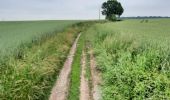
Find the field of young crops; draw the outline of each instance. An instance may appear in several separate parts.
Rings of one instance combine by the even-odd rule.
[[[0,22],[0,51],[1,55],[4,54],[8,54],[15,49],[16,49],[22,44],[34,41],[40,41],[37,39],[41,39],[42,36],[46,37],[47,36],[51,35],[55,32],[59,32],[61,31],[68,26],[69,26],[79,21],[66,21],[62,20],[64,21],[27,21],[23,22],[25,21],[7,22]]]
[[[86,98],[93,99],[102,97],[102,100],[169,100],[170,98],[170,27],[170,19],[130,19],[117,22],[111,22],[103,21],[99,22],[95,21],[78,23],[80,21],[42,21],[20,22],[0,22],[0,96],[0,100],[48,100],[49,98],[53,98],[54,93],[54,99],[59,98],[55,97],[56,93],[69,100],[78,100],[81,98]],[[56,79],[60,79],[60,75],[64,76],[65,86],[61,80],[55,83]],[[60,69],[62,73],[62,67],[66,69],[71,69],[62,75]],[[79,33],[81,34],[76,43],[74,41]],[[70,49],[73,42],[75,43],[74,49]],[[61,84],[66,88],[59,87]],[[60,81],[59,85],[56,84]],[[71,53],[74,51],[75,54]]]
[[[101,71],[103,79],[101,86],[102,88],[102,94],[103,100],[143,100],[147,99],[152,100],[169,100],[170,98],[170,39],[170,19],[160,19],[138,20],[126,20],[119,22],[108,23],[102,24],[98,24],[92,27],[86,32],[88,41],[91,41],[93,47],[95,51],[95,56],[97,61],[98,69]]]
[[[1,55],[0,64],[0,99],[3,100],[47,100],[50,93],[52,87],[60,70],[63,65],[63,63],[67,56],[69,50],[77,35],[81,29],[81,25],[72,25],[79,21],[34,21],[32,22],[0,22],[0,52],[1,50],[0,57]]]

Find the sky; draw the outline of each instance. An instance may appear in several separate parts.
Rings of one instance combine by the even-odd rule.
[[[99,17],[99,9],[104,1],[107,1],[105,0],[0,0],[0,20],[47,20],[45,19],[53,20],[57,19],[61,20],[68,19],[98,19]],[[121,15],[125,17],[132,16],[170,16],[169,9],[170,11],[170,0],[117,0],[121,2],[125,10],[123,15]],[[104,16],[100,17],[104,19]]]

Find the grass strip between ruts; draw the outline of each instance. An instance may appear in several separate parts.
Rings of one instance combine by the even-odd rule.
[[[70,88],[69,93],[68,100],[79,100],[80,91],[79,89],[80,83],[80,79],[81,65],[81,56],[84,45],[84,40],[83,33],[80,37],[79,41],[78,41],[76,54],[75,54],[73,63],[72,68],[71,74],[70,78],[71,76],[70,84]]]

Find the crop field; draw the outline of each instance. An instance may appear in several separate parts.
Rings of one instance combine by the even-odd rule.
[[[102,94],[103,100],[147,100],[145,99],[154,100],[170,100],[170,66],[169,68],[170,62],[170,45],[169,47],[170,41],[170,19],[157,19],[137,20],[126,20],[119,22],[100,24],[95,25],[86,31],[87,36],[87,40],[91,42],[95,51],[95,55],[97,62],[97,66],[98,70],[102,73],[102,85],[101,83],[102,90]]]
[[[170,19],[163,18],[161,19],[125,19],[121,21],[112,22],[108,21],[45,21],[11,22],[0,22],[0,53],[1,57],[0,62],[0,100],[76,100],[169,100],[170,98],[170,41]]]
[[[170,0],[163,1],[161,0],[122,0],[1,0],[0,3],[0,100],[170,100],[170,15],[169,11],[170,7]]]
[[[4,54],[8,54],[15,49],[17,49],[21,44],[28,43],[34,41],[38,40],[36,39],[41,39],[41,36],[44,35],[48,36],[49,35],[54,33],[55,32],[59,32],[63,30],[67,27],[79,21],[66,21],[62,20],[64,21],[24,21],[18,21],[0,22],[0,47],[1,55]]]
[[[1,53],[0,66],[0,100],[20,100],[47,99],[54,82],[59,71],[66,57],[70,47],[81,28],[79,28],[75,25],[72,25],[79,21],[35,21],[31,22],[0,22],[0,49]]]

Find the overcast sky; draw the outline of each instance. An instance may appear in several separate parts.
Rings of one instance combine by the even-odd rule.
[[[99,15],[99,8],[104,1],[107,1],[105,0],[0,0],[0,20],[24,20],[41,19],[97,19]],[[121,2],[125,10],[123,16],[170,16],[170,11],[169,13],[170,7],[170,0],[117,0]]]

